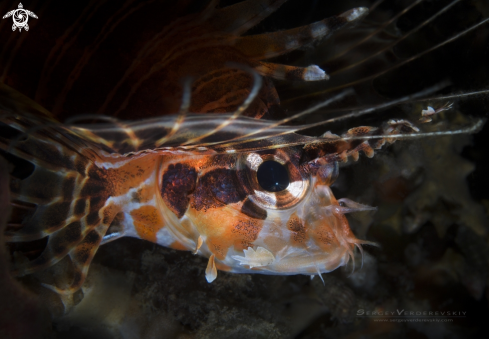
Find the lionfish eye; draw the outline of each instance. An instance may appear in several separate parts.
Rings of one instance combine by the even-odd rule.
[[[276,161],[264,161],[259,167],[257,173],[257,179],[260,186],[265,190],[271,192],[279,192],[284,190],[288,187],[290,182],[288,172],[285,166]]]
[[[262,208],[273,210],[283,210],[293,207],[301,201],[307,193],[310,182],[310,175],[306,173],[301,172],[299,163],[301,148],[288,147],[290,148],[282,148],[260,152],[242,153],[237,163],[238,173],[238,178],[242,187],[246,190],[249,200]]]

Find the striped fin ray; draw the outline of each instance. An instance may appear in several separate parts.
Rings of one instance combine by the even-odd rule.
[[[13,251],[14,262],[13,273],[17,275],[29,274],[55,264],[83,243],[86,248],[86,238],[102,223],[106,229],[117,212],[113,205],[106,205],[108,198],[111,194],[111,185],[104,172],[92,162],[99,157],[95,155],[99,149],[89,141],[82,139],[61,125],[43,117],[36,117],[25,114],[24,116],[3,112],[0,116],[0,153],[12,166],[10,185],[13,213],[7,225],[5,236]],[[45,239],[45,247],[34,250],[38,255],[33,257],[16,250],[23,243],[30,243]]]
[[[462,2],[458,0],[437,4],[440,8],[435,11],[426,11],[425,17],[416,19],[420,22],[405,32],[401,30],[396,23],[405,17],[415,16],[415,12],[423,11],[423,6],[430,7],[422,0],[412,1],[409,6],[401,8],[397,13],[386,20],[371,7],[369,14],[363,21],[351,29],[338,31],[335,35],[335,45],[331,46],[326,43],[316,46],[316,52],[321,51],[322,59],[315,63],[330,76],[330,80],[323,84],[311,84],[298,90],[294,84],[285,84],[279,93],[288,99],[282,101],[283,106],[289,109],[300,107],[314,98],[321,98],[348,88],[354,88],[358,94],[356,101],[365,105],[378,103],[384,101],[386,95],[382,96],[370,90],[373,81],[389,83],[399,73],[404,74],[409,73],[410,85],[405,87],[405,94],[433,84],[427,82],[428,78],[436,75],[435,70],[439,70],[440,65],[436,61],[438,57],[443,56],[443,51],[454,52],[449,45],[458,40],[480,29],[489,22],[487,16],[473,16],[469,25],[453,27],[449,30],[445,30],[443,35],[430,33],[423,36],[437,37],[438,39],[415,42],[419,47],[409,55],[398,51],[406,50],[405,45],[411,44],[420,36],[419,31],[432,29],[434,22],[442,20],[452,22],[449,18],[457,15],[457,8],[462,6]],[[431,68],[423,72],[411,73],[404,71],[414,66],[419,59],[428,60],[431,58]],[[305,53],[304,58],[295,61],[299,63],[310,62],[311,58]],[[444,79],[450,78],[451,73],[446,66],[443,70]],[[438,75],[435,81],[443,81]]]
[[[62,295],[70,295],[79,290],[86,278],[89,268],[91,262],[96,253],[107,230],[110,225],[102,223],[98,226],[91,229],[79,243],[69,251],[68,256],[74,269],[72,282],[65,286],[58,287],[54,285],[50,285],[43,283],[42,285]]]
[[[313,123],[294,125],[288,125],[294,120],[305,117],[323,108],[352,94],[352,91],[345,91],[310,108],[278,121],[251,118],[232,114],[192,114],[183,112],[179,115],[128,122],[118,121],[112,118],[110,122],[83,126],[74,125],[65,127],[82,138],[90,141],[100,148],[110,144],[109,155],[115,157],[127,157],[143,152],[185,154],[211,154],[255,151],[315,143],[331,143],[331,138],[302,135],[301,131],[329,125],[347,119],[355,118],[369,114],[375,114],[407,104],[416,104],[416,98],[420,103],[428,99],[417,99],[438,91],[441,85],[436,85],[418,93],[373,106],[346,109],[338,116]],[[378,134],[374,135],[345,135],[344,138],[359,140],[391,138],[417,138],[425,136],[445,135],[474,132],[482,125],[482,120],[472,119],[466,124],[460,125],[458,129],[430,131],[429,129],[420,132],[410,128],[410,133],[398,133],[394,136]],[[454,95],[453,99],[467,99],[489,92],[487,91],[476,92]],[[429,98],[432,102],[448,100],[446,96]]]
[[[322,69],[315,65],[304,67],[293,66],[271,63],[264,62],[260,62],[258,66],[255,67],[255,70],[261,74],[261,75],[271,77],[275,79],[288,80],[313,81],[328,80],[329,76]]]

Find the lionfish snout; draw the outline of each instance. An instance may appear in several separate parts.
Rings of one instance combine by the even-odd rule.
[[[351,231],[345,214],[357,211],[370,210],[374,208],[356,203],[348,199],[336,199],[330,187],[338,175],[338,164],[325,162],[320,159],[316,162],[309,161],[309,171],[307,164],[301,164],[304,150],[299,147],[290,147],[269,151],[257,152],[243,155],[242,177],[247,178],[240,181],[243,188],[250,193],[247,208],[260,209],[263,213],[261,225],[252,244],[241,249],[235,246],[221,263],[227,264],[227,269],[236,272],[245,272],[252,269],[255,273],[276,274],[308,274],[313,275],[328,272],[346,264],[353,255],[356,246],[361,250],[361,244],[372,244],[371,242],[360,240]],[[282,170],[286,179],[279,174]]]
[[[358,239],[351,229],[346,216],[349,213],[370,210],[375,210],[375,208],[354,202],[348,198],[336,199],[330,187],[334,180],[334,176],[337,176],[337,165],[334,166],[326,165],[322,167],[317,171],[318,175],[311,178],[311,192],[305,203],[302,211],[304,230],[306,236],[305,251],[309,257],[314,266],[309,268],[310,271],[315,269],[318,273],[328,272],[347,264],[350,259],[354,260],[354,252],[356,247],[363,253],[361,245],[366,244],[375,245],[375,243],[368,241]],[[355,263],[353,260],[353,268]]]

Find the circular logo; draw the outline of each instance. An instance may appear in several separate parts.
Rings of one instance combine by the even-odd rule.
[[[23,26],[27,23],[28,19],[28,15],[24,9],[16,9],[12,17],[14,22],[17,26]]]

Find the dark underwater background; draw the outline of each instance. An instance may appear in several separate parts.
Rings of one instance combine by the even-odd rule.
[[[98,250],[90,269],[84,294],[75,308],[66,315],[55,295],[42,300],[1,280],[5,296],[0,304],[1,324],[21,328],[25,337],[64,338],[356,338],[481,338],[489,336],[489,127],[487,123],[477,133],[402,140],[377,152],[371,159],[361,155],[359,161],[342,165],[333,190],[337,198],[346,197],[358,202],[378,207],[377,212],[362,212],[348,217],[357,237],[378,243],[380,247],[364,246],[363,260],[358,252],[355,270],[349,265],[314,280],[307,276],[276,276],[220,273],[212,285],[206,282],[203,274],[208,260],[190,253],[164,248],[143,240],[123,238],[103,246]],[[422,109],[453,101],[454,108],[437,116],[423,131],[456,131],[488,117],[489,97],[487,93],[457,97],[452,95],[489,90],[489,23],[485,24],[451,42],[400,66],[396,65],[433,47],[489,17],[489,2],[481,0],[459,2],[432,22],[363,65],[331,77],[330,82],[307,84],[274,81],[282,102],[282,114],[293,114],[314,104],[341,90],[335,88],[368,77],[372,79],[352,85],[355,95],[305,118],[306,123],[340,115],[345,109],[373,106],[422,91],[437,84],[447,83],[429,97],[453,96],[447,99],[410,100],[367,116],[348,119],[326,127],[337,135],[359,125],[377,126],[388,119],[405,118],[416,123]],[[302,65],[318,64],[330,74],[385,47],[443,9],[451,1],[435,0],[422,2],[384,28],[371,40],[338,59],[328,60],[344,47],[350,46],[410,5],[414,1],[385,0],[360,24],[329,39],[277,58],[275,62]],[[289,0],[275,13],[247,33],[254,34],[290,28],[314,22],[358,6],[371,6],[374,1],[354,1]],[[411,317],[393,317],[401,311],[413,312]],[[0,38],[15,33],[4,27],[0,32]],[[39,2],[23,3],[34,11]],[[237,2],[228,0],[220,3],[221,7]],[[318,135],[325,129],[307,132]],[[10,52],[3,46],[4,57]]]

